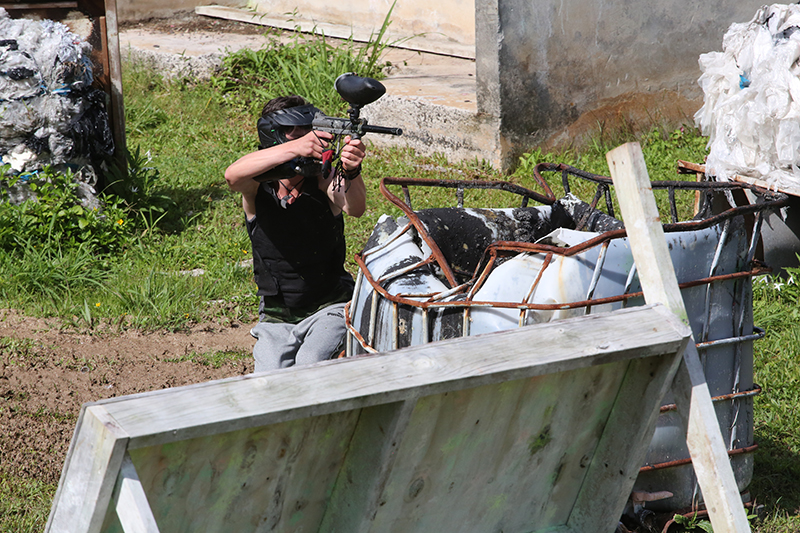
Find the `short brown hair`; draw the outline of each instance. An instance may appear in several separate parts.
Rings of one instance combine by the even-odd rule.
[[[283,96],[275,98],[266,103],[263,108],[261,114],[263,117],[272,112],[283,109],[305,105],[307,104],[306,100],[300,96],[296,95],[291,95],[287,96]]]

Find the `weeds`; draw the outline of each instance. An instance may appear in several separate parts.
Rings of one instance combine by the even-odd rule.
[[[225,350],[221,351],[215,351],[208,353],[204,353],[192,352],[183,356],[167,360],[178,363],[186,361],[191,361],[195,363],[217,369],[227,364],[241,360],[249,359],[252,355],[249,351]]]
[[[800,302],[800,268],[787,268],[785,277],[766,276],[754,282],[754,322],[766,331],[765,339],[754,343],[755,369],[755,381],[763,388],[763,394],[755,399],[755,439],[760,448],[755,455],[754,478],[750,488],[759,501],[766,506],[766,520],[758,530],[767,533],[795,532],[800,530],[800,487],[796,481],[800,476],[800,413],[796,410],[800,400],[800,376],[797,371],[800,361],[800,329],[797,310]]]
[[[675,523],[682,527],[686,532],[697,531],[703,531],[707,533],[713,533],[713,529],[710,522],[706,519],[699,519],[696,515],[687,517],[679,514],[674,515]]]
[[[384,41],[394,6],[393,2],[379,30],[371,36],[367,44],[357,43],[352,36],[348,40],[331,42],[324,34],[307,36],[297,31],[292,41],[286,44],[274,36],[265,48],[258,50],[243,49],[230,54],[224,58],[221,72],[212,79],[212,84],[228,101],[245,109],[252,115],[259,113],[262,106],[272,98],[285,95],[300,95],[330,115],[338,115],[345,111],[346,104],[333,89],[335,79],[343,73],[354,72],[360,75],[380,79],[384,77],[383,71],[389,64],[381,59],[387,48],[398,43]]]
[[[32,199],[15,204],[8,200],[0,202],[0,249],[9,252],[27,244],[58,242],[63,248],[89,247],[102,253],[118,252],[125,246],[127,235],[123,227],[129,215],[118,198],[108,197],[100,204],[95,205],[88,199],[82,200],[81,185],[70,168],[59,170],[47,167],[35,175],[14,175],[9,173],[10,168],[6,165],[0,168],[0,182],[5,190],[22,190],[31,195]]]
[[[152,230],[177,204],[166,194],[161,186],[159,171],[150,164],[152,160],[149,152],[142,154],[139,146],[134,146],[127,155],[128,167],[124,173],[117,168],[111,168],[111,180],[105,190],[124,201],[130,213],[134,213],[139,218],[135,222],[146,232]]]

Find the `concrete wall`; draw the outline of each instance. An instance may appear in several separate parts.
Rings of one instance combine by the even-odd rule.
[[[691,123],[691,116],[702,104],[702,94],[697,82],[699,75],[698,58],[700,54],[721,49],[723,34],[732,22],[748,22],[763,3],[757,0],[711,0],[704,2],[672,0],[478,0],[476,7],[477,96],[479,111],[500,118],[502,158],[509,164],[522,149],[536,143],[561,144],[575,140],[593,128],[662,120],[672,124],[683,119]]]
[[[441,0],[432,3],[426,0],[397,0],[392,13],[390,29],[393,34],[407,37],[426,33],[429,39],[454,42],[474,48],[475,42],[475,15],[474,0]],[[317,0],[248,0],[248,7],[268,17],[277,17],[296,11],[299,18],[352,27],[369,31],[379,30],[393,2],[392,0],[372,0],[357,2],[321,2]]]
[[[398,0],[389,29],[393,35],[407,36],[427,32],[427,40],[439,38],[456,46],[437,49],[463,57],[471,57],[457,50],[474,52],[477,103],[476,130],[483,130],[487,124],[499,124],[491,159],[505,169],[512,168],[519,155],[537,145],[554,146],[582,143],[586,136],[617,129],[647,129],[656,125],[676,126],[693,123],[693,115],[702,104],[702,93],[697,82],[699,76],[698,57],[705,52],[721,50],[723,35],[732,22],[748,22],[763,3],[757,0],[709,0],[703,3],[684,0],[442,0],[434,4],[420,0]],[[378,30],[391,5],[391,0],[341,3],[312,0],[249,0],[260,17],[285,20],[288,12],[297,10],[298,19],[312,20],[314,24],[356,28],[361,32]],[[169,9],[154,0],[117,0],[121,20],[147,16],[161,16],[169,10],[189,9],[203,0],[168,0]],[[217,0],[220,4],[237,5],[233,0]]]

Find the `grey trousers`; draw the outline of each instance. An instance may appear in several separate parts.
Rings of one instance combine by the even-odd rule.
[[[256,372],[285,368],[295,365],[304,365],[333,358],[342,348],[346,329],[344,317],[344,303],[339,303],[322,309],[297,324],[264,322],[259,322],[250,332],[257,340],[253,350]]]

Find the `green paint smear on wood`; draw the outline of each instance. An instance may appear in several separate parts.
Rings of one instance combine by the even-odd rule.
[[[489,511],[505,510],[508,497],[504,494],[498,494],[500,495],[495,495],[491,497],[488,503],[489,505]]]
[[[550,432],[550,425],[547,425],[542,431],[539,435],[534,438],[531,438],[529,444],[529,450],[531,456],[535,454],[546,446],[552,439]]]
[[[442,453],[447,454],[458,450],[464,446],[468,441],[468,435],[461,433],[452,436],[440,449]]]

